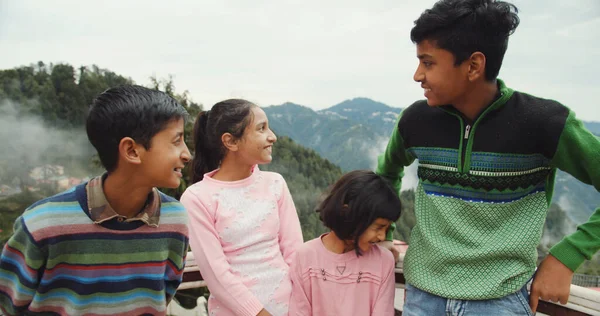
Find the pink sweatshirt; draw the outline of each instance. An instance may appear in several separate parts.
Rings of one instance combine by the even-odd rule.
[[[302,244],[302,235],[298,216],[285,180],[277,173],[260,171],[256,166],[250,177],[239,181],[226,182],[216,180],[212,178],[216,170],[206,174],[203,180],[189,187],[180,198],[189,215],[189,227],[190,245],[200,269],[202,275],[211,293],[208,303],[210,315],[229,315],[255,316],[264,308],[274,316],[288,315],[288,308],[291,291],[291,284],[288,272],[295,252]]]
[[[394,316],[395,281],[395,263],[392,253],[386,249],[373,244],[369,251],[358,257],[354,251],[341,254],[333,253],[326,249],[321,239],[325,235],[307,242],[296,252],[296,257],[290,269],[290,274],[292,281],[292,295],[289,312],[289,316],[331,316],[335,315],[380,316]]]

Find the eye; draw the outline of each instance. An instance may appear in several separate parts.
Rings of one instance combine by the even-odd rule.
[[[432,66],[433,64],[432,62],[428,61],[424,61],[422,62],[425,67],[428,68]]]

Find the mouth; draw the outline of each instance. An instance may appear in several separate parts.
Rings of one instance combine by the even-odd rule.
[[[265,148],[270,154],[272,151],[272,145],[268,145],[270,146],[266,146]]]
[[[178,173],[176,174],[180,177],[182,177],[182,169],[184,168],[175,168],[173,169],[175,173]]]

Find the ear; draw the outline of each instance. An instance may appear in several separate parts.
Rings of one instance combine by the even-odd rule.
[[[131,137],[123,137],[119,143],[119,153],[120,159],[127,161],[128,163],[137,164],[141,164],[141,152],[140,147],[144,147],[134,141]]]
[[[239,140],[235,138],[232,134],[228,133],[224,133],[221,137],[222,144],[223,144],[228,151],[238,151],[239,147]]]
[[[480,52],[474,52],[467,61],[468,63],[468,79],[472,82],[485,77],[486,58],[484,54]]]

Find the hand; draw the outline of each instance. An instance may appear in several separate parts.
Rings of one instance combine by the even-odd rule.
[[[536,272],[531,286],[530,297],[530,306],[534,314],[536,311],[539,299],[548,300],[555,302],[559,302],[564,305],[568,301],[573,274],[572,270],[566,266],[552,255],[548,255],[542,262]]]
[[[394,245],[393,241],[382,241],[376,244],[387,249],[391,251],[394,257],[396,263],[398,263],[399,259],[399,252],[398,250]]]
[[[267,310],[263,308],[257,315],[258,316],[272,316],[272,314],[270,314]]]

